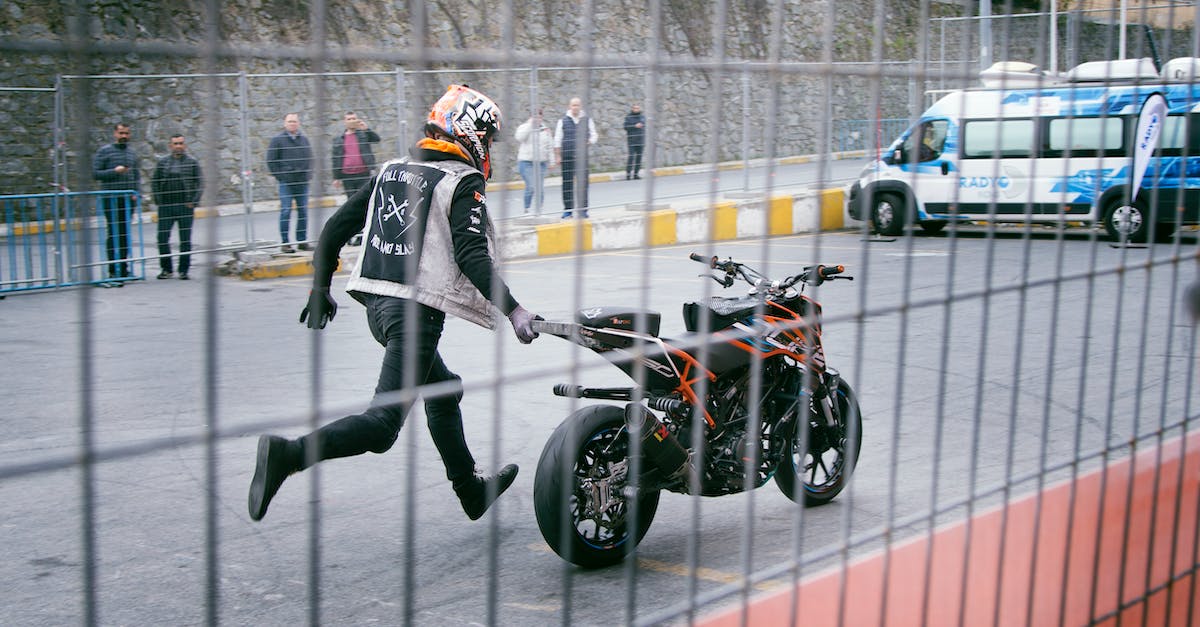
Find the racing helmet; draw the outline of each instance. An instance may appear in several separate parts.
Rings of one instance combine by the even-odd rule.
[[[501,124],[501,110],[492,99],[465,85],[450,85],[447,91],[432,107],[426,126],[426,132],[448,137],[464,149],[476,168],[480,170],[488,180],[491,176],[490,145],[499,132]]]

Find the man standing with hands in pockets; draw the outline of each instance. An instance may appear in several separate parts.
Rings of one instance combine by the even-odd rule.
[[[170,138],[170,154],[159,161],[152,178],[152,193],[158,209],[158,222],[157,237],[160,260],[160,272],[157,279],[169,279],[174,277],[169,239],[172,227],[178,223],[179,237],[179,279],[187,280],[190,266],[191,234],[195,211],[202,192],[202,175],[199,163],[186,153],[186,143],[183,135],[177,134]]]

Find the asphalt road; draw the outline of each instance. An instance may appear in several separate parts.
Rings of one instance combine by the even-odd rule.
[[[339,317],[317,334],[296,322],[308,290],[306,278],[250,282],[212,276],[189,282],[152,280],[118,289],[82,289],[12,296],[0,303],[5,419],[0,422],[0,500],[3,504],[0,625],[80,623],[90,593],[101,624],[197,624],[211,604],[223,624],[399,624],[408,616],[418,625],[605,625],[657,616],[692,597],[735,587],[745,572],[768,573],[749,592],[780,588],[792,578],[780,566],[800,556],[803,574],[965,515],[970,494],[977,509],[1028,490],[1068,475],[1072,458],[1085,468],[1101,463],[1096,453],[1197,413],[1195,328],[1183,315],[1178,296],[1196,277],[1194,237],[1184,239],[1179,263],[1144,263],[1170,259],[1172,246],[1118,250],[1079,231],[1063,239],[1044,231],[974,229],[958,235],[868,242],[849,232],[721,243],[712,249],[677,247],[509,262],[504,274],[523,305],[553,320],[598,303],[640,305],[663,311],[663,336],[681,333],[680,304],[716,288],[686,254],[716,252],[782,275],[811,262],[844,263],[857,280],[822,285],[827,359],[856,388],[864,414],[863,454],[852,486],[829,506],[801,511],[771,483],[752,493],[711,499],[664,494],[634,572],[625,566],[586,572],[565,565],[541,540],[531,507],[533,472],[546,437],[578,403],[550,393],[557,381],[619,386],[624,377],[602,359],[551,336],[520,346],[506,326],[494,334],[461,321],[449,321],[440,351],[468,385],[463,407],[470,442],[481,464],[519,463],[522,473],[491,514],[473,523],[461,513],[417,409],[391,452],[326,463],[288,480],[259,524],[246,516],[246,495],[259,433],[302,434],[310,424],[360,410],[370,397],[382,352],[367,331],[362,308],[341,292]],[[100,456],[91,467],[77,466],[85,440]]]

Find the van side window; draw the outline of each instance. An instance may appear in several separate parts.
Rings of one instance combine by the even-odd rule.
[[[1047,156],[1123,156],[1123,133],[1124,121],[1120,117],[1086,118],[1052,118],[1048,120],[1048,131]]]
[[[963,130],[963,158],[972,159],[1015,158],[1027,158],[1035,155],[1036,141],[1036,129],[1033,119],[1013,119],[1011,120],[979,120],[965,122]]]
[[[1200,156],[1200,114],[1189,113],[1185,115],[1170,115],[1166,118],[1159,141],[1162,156],[1181,156],[1185,154],[1184,149],[1189,157],[1195,157]]]

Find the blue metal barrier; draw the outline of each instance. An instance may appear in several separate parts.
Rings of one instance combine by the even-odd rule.
[[[145,278],[144,243],[142,230],[140,196],[128,191],[102,191],[0,196],[0,288],[0,294],[87,284],[115,284]]]

